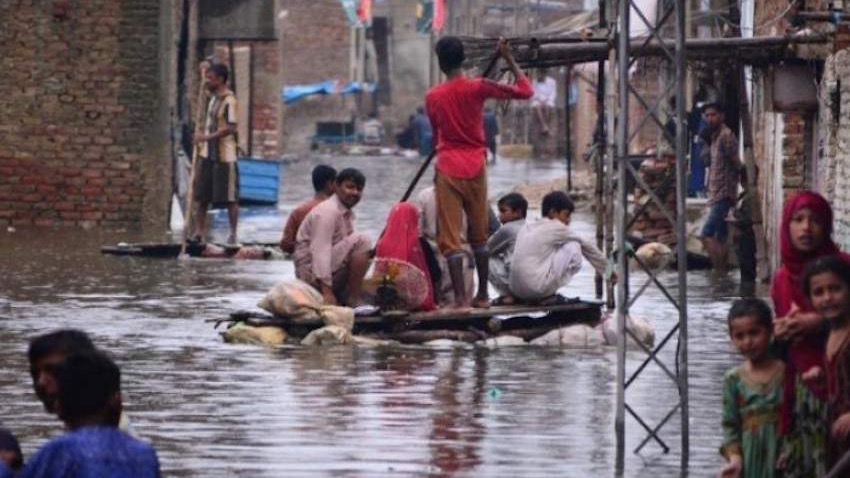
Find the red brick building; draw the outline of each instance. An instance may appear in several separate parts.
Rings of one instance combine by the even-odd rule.
[[[141,0],[92,0],[84,2],[6,0],[0,3],[0,16],[3,20],[0,36],[4,48],[0,60],[0,91],[0,109],[5,119],[0,124],[0,224],[25,225],[131,225],[144,223],[164,223],[170,192],[169,112],[173,96],[173,72],[168,69],[172,49],[165,47],[174,37],[176,14],[170,3]]]

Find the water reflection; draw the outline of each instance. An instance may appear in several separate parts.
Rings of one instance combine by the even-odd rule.
[[[28,338],[56,327],[79,327],[89,332],[122,365],[127,406],[137,434],[156,445],[167,477],[383,476],[612,476],[615,354],[611,351],[568,351],[525,348],[488,351],[473,348],[433,349],[410,347],[368,349],[343,347],[322,350],[291,348],[275,351],[223,344],[207,319],[221,318],[233,309],[250,308],[278,279],[294,275],[290,262],[177,261],[103,257],[97,247],[121,241],[160,240],[167,236],[146,231],[20,230],[13,234],[0,233],[0,379],[0,422],[20,435],[27,455],[60,430],[59,422],[44,413],[30,390],[25,354]],[[740,292],[734,279],[712,280],[708,274],[694,273],[690,278],[692,476],[711,476],[718,466],[720,377],[736,360],[728,344],[724,317],[730,301]],[[328,159],[335,167],[360,166],[368,176],[365,198],[357,210],[359,227],[375,234],[417,167],[416,162],[382,158]],[[308,175],[315,162],[306,161],[285,166],[281,207],[245,213],[239,237],[263,241],[278,241],[286,213],[298,202],[311,195]],[[676,388],[658,368],[650,364],[645,375],[628,389],[627,400],[654,424],[675,401]],[[660,432],[675,451],[665,456],[651,443],[640,457],[627,452],[627,476],[678,476],[678,418]],[[563,164],[503,161],[490,171],[492,196],[509,190],[517,181],[545,180],[562,173]],[[652,288],[633,310],[655,322],[661,336],[675,324],[675,312]],[[571,283],[569,295],[591,296],[595,287],[589,266]],[[573,226],[591,238],[595,232],[590,213],[577,213]],[[637,424],[627,420],[629,450],[644,438]],[[213,234],[225,238],[227,222],[222,219]],[[630,371],[638,365],[641,352],[630,352]],[[661,280],[675,289],[675,274],[661,274]],[[671,364],[675,346],[660,354]]]

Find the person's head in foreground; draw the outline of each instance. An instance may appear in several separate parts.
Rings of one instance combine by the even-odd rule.
[[[768,357],[770,343],[773,335],[773,318],[771,309],[763,300],[754,298],[745,298],[737,300],[732,304],[727,317],[730,339],[735,347],[745,359],[751,362],[758,362]]]
[[[120,381],[121,377],[119,368],[105,353],[95,350],[77,353],[68,356],[64,362],[56,369],[56,378],[58,389],[56,412],[70,431],[85,426],[95,426],[118,427],[122,408]]]
[[[452,36],[444,36],[435,44],[435,51],[437,55],[440,69],[445,75],[450,75],[459,71],[465,59],[464,47],[462,42],[458,37]]]
[[[29,366],[35,393],[48,412],[56,413],[57,385],[55,375],[55,371],[65,360],[69,355],[82,352],[93,351],[95,347],[88,335],[80,330],[68,329],[63,329],[41,335],[31,340],[28,351]]]
[[[336,179],[335,191],[343,205],[350,209],[354,207],[361,199],[363,190],[365,186],[366,179],[362,172],[354,168],[346,168],[339,173]]]
[[[0,428],[0,476],[2,476],[2,467],[4,466],[13,471],[17,471],[23,466],[23,455],[17,438],[8,430],[4,428]]]
[[[544,196],[541,207],[542,216],[549,219],[561,221],[564,225],[569,225],[571,221],[571,216],[575,208],[574,204],[567,194],[561,191],[553,191]]]
[[[499,221],[503,224],[514,221],[525,219],[527,214],[528,202],[521,194],[514,192],[506,195],[499,199],[497,205],[499,213],[498,215]]]
[[[845,323],[850,312],[850,264],[840,256],[827,256],[811,262],[805,269],[803,281],[804,292],[815,310],[831,323],[834,327]]]

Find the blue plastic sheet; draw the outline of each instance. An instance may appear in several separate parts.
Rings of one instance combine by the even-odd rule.
[[[363,92],[371,93],[375,91],[377,83],[364,83],[353,81],[345,83],[330,80],[311,84],[301,85],[284,86],[281,95],[282,99],[285,104],[290,104],[313,95],[348,94]]]

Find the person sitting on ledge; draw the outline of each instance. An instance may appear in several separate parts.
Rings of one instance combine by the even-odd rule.
[[[567,194],[555,190],[544,197],[542,203],[542,219],[524,225],[517,235],[510,274],[510,291],[515,299],[525,302],[539,302],[545,304],[558,303],[561,298],[556,294],[559,288],[567,285],[575,274],[581,269],[581,259],[583,255],[600,274],[604,275],[607,265],[607,259],[596,247],[573,232],[569,227],[575,206]]]
[[[340,172],[336,179],[335,194],[321,203],[308,213],[298,230],[293,258],[294,260],[297,278],[317,288],[322,294],[327,305],[343,304],[350,306],[361,305],[361,293],[365,275],[370,265],[372,242],[368,237],[355,231],[353,207],[359,203],[365,186],[366,179],[362,172],[353,168],[346,168]]]

